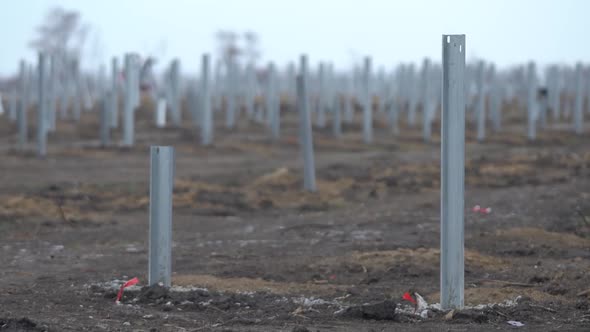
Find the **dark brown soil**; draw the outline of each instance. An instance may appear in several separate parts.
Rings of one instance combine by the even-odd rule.
[[[318,193],[304,193],[295,114],[286,111],[281,142],[271,142],[268,129],[243,119],[234,131],[216,127],[214,147],[199,147],[198,134],[188,119],[184,128],[155,129],[150,125],[151,114],[138,110],[137,145],[130,149],[98,147],[97,113],[84,113],[81,124],[63,121],[49,139],[49,156],[44,159],[35,158],[33,142],[24,152],[16,149],[15,125],[0,117],[0,331],[442,331],[501,330],[514,329],[506,321],[521,321],[524,331],[590,331],[590,137],[571,134],[564,123],[549,125],[534,143],[527,142],[521,117],[509,116],[503,133],[492,133],[486,143],[477,143],[470,129],[466,148],[465,297],[466,305],[497,304],[447,313],[432,309],[424,318],[411,314],[411,304],[401,298],[405,292],[421,294],[429,304],[438,302],[439,278],[440,143],[437,128],[431,144],[422,143],[420,128],[411,129],[402,123],[400,135],[394,138],[378,113],[375,145],[363,145],[358,124],[346,126],[342,140],[332,139],[329,129],[319,130],[315,134]],[[173,231],[173,290],[147,286],[149,145],[174,145],[177,151]],[[139,287],[126,290],[120,305],[115,304],[116,286],[132,277],[139,277]],[[473,205],[492,208],[490,215],[470,211]],[[499,305],[519,298],[512,307]]]

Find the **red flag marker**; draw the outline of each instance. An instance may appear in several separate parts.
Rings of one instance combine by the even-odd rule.
[[[416,302],[408,292],[406,292],[405,294],[404,292],[403,299],[412,303],[415,305],[417,304]]]
[[[130,286],[136,285],[139,281],[137,277],[134,278],[124,283],[121,287],[117,295],[116,302],[117,303],[121,300],[123,293],[124,289]]]

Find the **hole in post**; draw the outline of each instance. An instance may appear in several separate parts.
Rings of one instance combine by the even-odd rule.
[[[462,45],[460,45],[459,48],[459,52],[462,52]]]
[[[447,43],[450,43],[450,36],[447,36]]]

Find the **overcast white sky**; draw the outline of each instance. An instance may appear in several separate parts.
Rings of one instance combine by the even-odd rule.
[[[441,54],[441,35],[445,33],[463,33],[467,35],[467,58],[482,57],[492,60],[503,66],[535,59],[541,63],[587,61],[590,57],[590,1],[584,0],[360,0],[69,0],[0,0],[2,7],[0,11],[0,75],[13,74],[20,58],[35,59],[35,54],[26,46],[34,33],[35,26],[42,20],[47,10],[56,5],[80,11],[84,21],[92,25],[94,33],[89,43],[85,67],[106,63],[111,56],[131,51],[160,56],[160,67],[174,56],[181,58],[183,70],[197,72],[201,53],[215,51],[215,32],[222,28],[239,32],[250,30],[257,32],[260,38],[263,61],[273,60],[281,65],[296,59],[303,52],[308,53],[311,61],[330,60],[339,68],[347,68],[355,60],[366,54],[372,55],[376,65],[392,66],[402,61],[420,61],[425,55],[439,61]]]

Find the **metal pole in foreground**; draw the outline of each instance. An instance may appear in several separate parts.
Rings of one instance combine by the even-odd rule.
[[[46,114],[46,78],[46,57],[44,53],[39,53],[38,58],[38,93],[37,116],[37,127],[38,149],[38,155],[41,157],[45,157],[47,153],[47,138],[46,134],[48,130],[46,122],[47,119]]]
[[[297,103],[299,111],[300,129],[300,143],[303,149],[304,169],[304,190],[312,192],[316,191],[315,171],[313,145],[312,129],[309,111],[309,104],[307,86],[307,56],[302,55],[300,61],[300,75],[296,77]]]
[[[372,99],[370,87],[371,63],[371,57],[365,57],[364,64],[363,87],[362,95],[363,99],[363,139],[365,143],[371,143],[373,139],[372,124]]]
[[[205,146],[212,144],[213,122],[211,108],[211,99],[209,85],[210,60],[209,54],[204,54],[202,58],[201,87],[201,94],[200,98],[201,108],[200,112],[201,118],[200,124],[201,126],[201,144]]]
[[[150,156],[151,160],[150,167],[150,207],[149,214],[149,269],[148,282],[150,286],[162,282],[166,288],[171,286],[171,269],[172,215],[172,197],[174,177],[174,162],[175,156],[173,147],[163,146],[152,146],[150,149]]]
[[[442,43],[443,53],[443,94],[441,132],[441,255],[440,263],[441,277],[441,305],[442,309],[461,308],[464,304],[464,165],[465,143],[465,35],[443,35]]]

